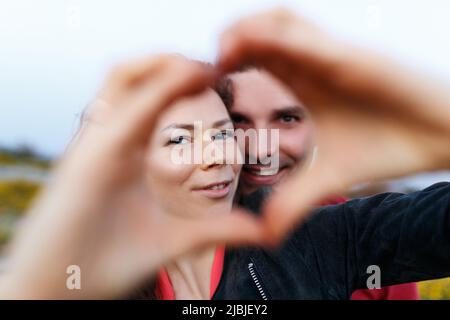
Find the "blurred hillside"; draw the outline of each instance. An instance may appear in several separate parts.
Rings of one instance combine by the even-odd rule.
[[[44,169],[46,170],[50,168],[51,162],[49,158],[39,154],[35,151],[31,147],[26,145],[24,145],[14,148],[8,148],[0,146],[0,166],[10,166],[8,165],[17,166],[22,165],[26,166],[30,166],[36,168]]]

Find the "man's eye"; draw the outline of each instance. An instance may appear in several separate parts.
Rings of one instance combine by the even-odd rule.
[[[233,123],[238,124],[245,123],[246,121],[246,119],[244,117],[236,115],[235,115],[231,117],[233,122]]]
[[[232,130],[222,130],[222,131],[218,133],[211,138],[214,140],[223,140],[234,137],[234,131]]]
[[[281,122],[287,123],[291,123],[294,122],[299,121],[299,117],[291,115],[284,115],[279,118]]]
[[[169,142],[169,144],[178,144],[176,145],[182,144],[186,144],[190,142],[190,137],[184,136],[173,137]]]

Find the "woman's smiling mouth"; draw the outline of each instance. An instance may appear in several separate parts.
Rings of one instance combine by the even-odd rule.
[[[233,180],[225,180],[227,181],[216,182],[218,183],[213,183],[203,187],[198,188],[194,188],[193,191],[202,195],[206,197],[214,199],[218,199],[226,197],[230,193],[231,189],[231,185]]]

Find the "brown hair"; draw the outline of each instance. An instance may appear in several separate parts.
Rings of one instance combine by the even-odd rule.
[[[228,110],[233,106],[234,100],[233,88],[233,84],[232,80],[228,76],[224,76],[219,79],[216,83],[214,89],[218,94],[222,100]]]
[[[213,88],[218,94],[221,98],[228,110],[230,110],[234,103],[234,89],[233,82],[229,75],[225,75],[218,80]],[[256,66],[252,65],[243,65],[234,71],[234,73],[240,73],[245,72],[251,70],[259,70],[260,68]]]

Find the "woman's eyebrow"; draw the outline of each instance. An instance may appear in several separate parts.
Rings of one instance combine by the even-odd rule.
[[[231,123],[232,123],[232,122],[230,118],[227,118],[220,120],[213,123],[213,127],[220,127],[226,124]]]
[[[163,128],[161,131],[165,131],[169,129],[177,129],[194,130],[195,126],[193,124],[189,124],[173,123]],[[213,123],[212,127],[220,127],[226,124],[231,123],[231,119],[227,118],[220,120]]]
[[[190,130],[194,130],[194,125],[192,124],[179,124],[173,123],[175,124],[171,124],[163,128],[161,131],[165,131],[169,129],[181,129]]]

